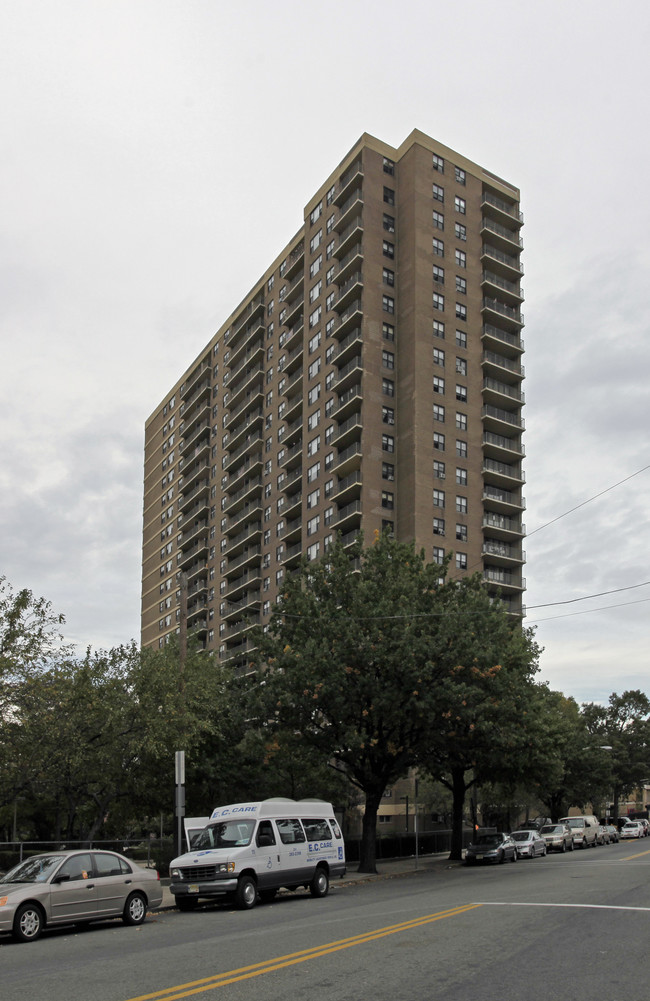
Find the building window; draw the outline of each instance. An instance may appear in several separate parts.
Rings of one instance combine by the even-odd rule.
[[[313,225],[320,217],[322,213],[323,205],[322,199],[310,213],[310,223]]]
[[[433,154],[433,169],[441,173],[444,173],[444,159],[437,154]]]
[[[467,457],[468,453],[468,445],[466,441],[456,439],[456,455],[460,457]]]
[[[441,479],[445,479],[446,475],[445,468],[445,463],[442,461],[434,460],[433,464],[433,468],[434,478]]]
[[[459,357],[456,357],[455,365],[456,373],[465,376],[467,375],[467,361]]]
[[[312,536],[310,535],[316,534],[319,529],[320,525],[320,515],[317,515],[307,521],[307,536]]]
[[[387,214],[383,214],[383,227],[384,231],[391,233],[395,233],[395,220],[392,216]]]
[[[319,254],[310,265],[309,272],[310,278],[314,278],[319,271],[321,267],[322,263],[322,254]]]
[[[455,223],[455,234],[456,238],[462,241],[466,241],[467,236],[466,233],[466,226],[459,223]]]
[[[433,226],[438,229],[444,231],[444,215],[434,210],[433,215]]]
[[[433,547],[433,562],[440,564],[444,563],[444,548],[439,547],[435,546],[437,547]]]
[[[389,323],[385,322],[382,325],[382,335],[383,339],[391,342],[395,342],[395,326]]]
[[[460,276],[456,275],[455,280],[456,292],[460,294],[467,294],[467,283],[466,279]]]
[[[308,468],[307,477],[307,482],[310,483],[314,482],[320,474],[321,463],[318,461]]]
[[[310,406],[314,404],[319,398],[321,393],[321,385],[319,382],[316,386],[309,390],[308,397],[308,402]]]
[[[320,321],[322,313],[322,307],[319,305],[316,310],[311,313],[309,319],[309,327],[312,328],[317,325]]]
[[[382,406],[382,422],[386,424],[393,425],[395,424],[394,410],[392,407]]]
[[[457,346],[463,348],[467,348],[467,333],[464,331],[456,330],[455,337],[455,341]]]
[[[270,292],[273,288],[275,279],[273,275],[268,279],[267,286],[267,290]]]
[[[334,227],[335,221],[335,216],[333,213],[328,219],[326,225],[326,233],[329,234],[331,233]]]
[[[445,409],[443,405],[433,404],[433,417],[434,421],[440,422],[444,423],[445,419]]]
[[[386,462],[382,462],[382,479],[390,481],[394,481],[395,477],[394,472],[394,464]]]
[[[456,510],[458,513],[467,514],[468,512],[468,502],[467,497],[458,495],[456,497]]]
[[[384,186],[383,191],[383,200],[385,204],[391,205],[395,205],[395,191],[389,187]]]
[[[335,266],[331,266],[326,273],[326,284],[329,285],[333,282],[336,271]]]
[[[456,248],[455,253],[455,259],[456,265],[460,268],[466,268],[466,253]]]
[[[463,402],[467,402],[467,387],[456,383],[456,391],[455,389],[456,400]]]
[[[433,518],[433,534],[439,535],[444,537],[445,533],[445,520],[441,518]]]
[[[456,166],[455,169],[455,178],[458,183],[465,186],[466,180],[466,171]]]
[[[455,527],[455,534],[456,540],[461,541],[466,543],[468,536],[468,530],[466,525],[461,524],[457,523]]]
[[[445,325],[443,321],[433,320],[433,335],[441,339],[445,339]]]
[[[395,252],[394,244],[389,241],[384,240],[382,244],[382,249],[383,255],[391,259],[395,258],[394,257],[394,250]]]
[[[382,270],[382,279],[384,284],[393,287],[395,283],[395,274],[393,270],[384,267]]]
[[[386,378],[382,378],[382,394],[390,397],[394,397],[395,393],[395,384],[393,380]]]
[[[433,348],[433,358],[434,364],[444,367],[445,363],[445,352],[443,349]]]
[[[468,321],[467,320],[467,307],[463,304],[457,302],[455,305],[455,314],[456,318],[464,322]]]
[[[310,509],[317,506],[320,500],[320,488],[316,488],[315,490],[308,494],[307,499],[307,508]]]
[[[382,295],[382,310],[390,314],[394,314],[395,310],[395,301],[393,297],[386,295]]]
[[[330,260],[333,255],[335,249],[336,241],[332,240],[326,245],[326,260]]]
[[[467,415],[460,412],[456,412],[455,427],[461,430],[467,430]]]
[[[433,308],[440,311],[444,311],[444,295],[437,293],[433,293]]]
[[[381,498],[381,504],[382,508],[393,510],[394,508],[394,493],[387,491],[382,491]]]
[[[384,367],[392,370],[395,366],[395,357],[394,353],[387,350],[382,350],[382,364]]]
[[[309,301],[312,305],[316,299],[320,296],[322,288],[322,280],[320,280],[309,290]]]
[[[433,446],[435,450],[445,451],[445,435],[442,433],[434,432],[433,437]]]
[[[444,394],[445,385],[444,378],[436,376],[433,379],[433,393]]]
[[[317,250],[322,240],[322,227],[312,238],[310,241],[310,252],[313,253]]]
[[[434,255],[439,256],[444,256],[444,241],[434,237],[432,243]]]
[[[336,293],[332,291],[326,298],[326,311],[329,312],[333,309],[336,301]]]
[[[394,175],[394,162],[384,156],[383,161],[383,171],[390,175]]]
[[[456,553],[455,560],[456,568],[462,570],[467,570],[467,554],[463,553]]]
[[[461,214],[466,214],[466,203],[465,199],[458,196],[455,196],[454,202],[455,210]]]
[[[395,449],[395,441],[393,436],[386,434],[382,434],[382,450],[388,453],[394,453]]]
[[[468,480],[468,476],[467,469],[460,467],[456,467],[456,483],[460,485],[467,485]]]
[[[441,490],[435,489],[433,491],[433,506],[444,509],[445,505],[445,492]]]
[[[320,435],[318,435],[308,442],[307,453],[308,457],[312,457],[316,454],[320,447]]]
[[[433,184],[432,189],[433,199],[438,201],[444,204],[444,188],[436,184]]]
[[[444,284],[444,268],[435,264],[433,267],[433,280],[441,284]]]

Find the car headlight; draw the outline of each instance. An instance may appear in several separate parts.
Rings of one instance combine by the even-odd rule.
[[[181,874],[179,868],[175,867],[170,867],[169,873],[171,878],[179,878]]]

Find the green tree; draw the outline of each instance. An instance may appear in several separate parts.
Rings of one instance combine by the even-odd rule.
[[[620,695],[611,693],[607,707],[593,703],[585,703],[582,707],[582,715],[588,732],[592,735],[594,751],[609,748],[607,755],[610,765],[610,787],[613,791],[613,806],[614,820],[618,817],[620,797],[628,794],[648,780],[650,773],[650,700],[641,690],[629,690]]]

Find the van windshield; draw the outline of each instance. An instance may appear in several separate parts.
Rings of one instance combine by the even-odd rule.
[[[203,849],[225,849],[249,845],[256,822],[252,820],[232,820],[208,825],[197,837],[192,844],[192,850]]]

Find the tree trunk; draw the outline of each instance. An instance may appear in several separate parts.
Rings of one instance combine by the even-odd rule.
[[[462,860],[463,838],[463,815],[466,790],[465,775],[465,769],[461,766],[453,766],[451,770],[453,803],[452,808],[452,831],[450,860]]]
[[[376,837],[377,815],[383,793],[383,789],[366,792],[366,798],[362,826],[362,835],[360,849],[360,857],[358,871],[366,873],[376,873]]]

